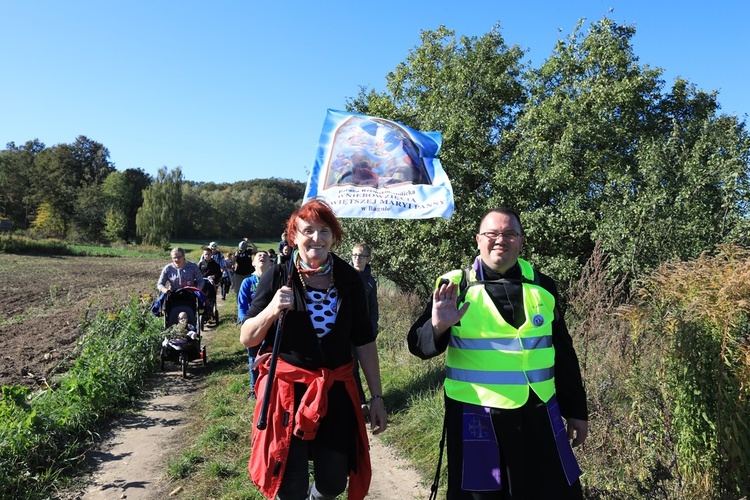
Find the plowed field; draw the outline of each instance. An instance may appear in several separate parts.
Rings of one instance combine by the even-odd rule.
[[[69,357],[81,333],[79,327],[87,314],[94,315],[101,310],[113,308],[125,303],[133,294],[139,297],[156,294],[155,284],[161,270],[168,260],[150,259],[20,255],[0,253],[0,385],[16,384],[35,387],[42,386],[57,373],[65,371]]]

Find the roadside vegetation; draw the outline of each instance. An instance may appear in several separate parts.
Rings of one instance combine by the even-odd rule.
[[[0,252],[18,254],[87,256],[112,257],[159,258],[164,256],[164,251],[160,248],[141,245],[112,244],[112,246],[90,245],[71,243],[55,238],[36,238],[20,234],[11,234],[7,235],[0,235]]]
[[[127,409],[138,396],[158,360],[155,356],[161,341],[161,326],[145,304],[134,297],[130,303],[117,310],[99,313],[95,318],[86,318],[81,328],[84,332],[68,361],[67,371],[42,390],[36,391],[20,386],[3,386],[0,401],[0,468],[4,471],[0,478],[0,490],[10,498],[43,498],[48,496],[55,486],[65,483],[65,477],[82,465],[83,453],[98,439],[97,430]]]

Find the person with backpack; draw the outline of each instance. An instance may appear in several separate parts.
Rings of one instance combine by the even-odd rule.
[[[247,348],[263,343],[256,362],[260,373],[255,386],[268,389],[259,394],[255,410],[249,471],[251,479],[266,498],[332,500],[348,489],[348,499],[363,500],[368,491],[372,475],[368,437],[353,376],[352,345],[356,346],[360,364],[370,392],[370,427],[374,435],[387,429],[387,414],[383,398],[377,347],[367,312],[366,300],[362,282],[356,270],[330,250],[343,239],[343,230],[332,208],[322,200],[313,198],[295,210],[287,222],[288,245],[294,249],[290,260],[263,273],[240,331],[240,342]],[[310,484],[309,463],[311,459],[313,480]]]
[[[555,282],[519,257],[524,241],[520,217],[511,208],[499,207],[485,212],[475,238],[479,254],[471,268],[449,272],[438,278],[432,297],[423,313],[410,329],[407,338],[410,353],[426,360],[446,352],[445,413],[443,435],[447,440],[448,482],[446,499],[451,500],[583,498],[579,477],[581,473],[571,447],[584,443],[588,432],[586,396],[575,351],[565,323]]]

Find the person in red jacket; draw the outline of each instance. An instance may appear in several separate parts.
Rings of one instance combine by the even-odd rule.
[[[387,417],[383,399],[375,336],[369,318],[363,284],[356,270],[329,250],[342,239],[343,232],[331,208],[319,199],[312,199],[295,211],[287,222],[287,241],[294,250],[288,262],[273,267],[262,275],[246,319],[241,326],[240,341],[246,348],[262,344],[257,362],[259,375],[256,385],[261,390],[255,411],[249,472],[252,479],[266,497],[284,500],[306,498],[318,500],[334,499],[346,490],[348,478],[350,500],[363,499],[368,491],[371,475],[368,440],[353,371],[352,344],[356,350],[370,393],[370,423],[375,435],[387,428]],[[258,429],[268,376],[271,350],[279,324],[279,343],[277,363],[266,429]],[[314,462],[314,482],[309,484],[308,459]]]

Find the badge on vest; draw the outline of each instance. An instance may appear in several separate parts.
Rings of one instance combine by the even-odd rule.
[[[543,325],[545,321],[544,316],[540,314],[533,315],[532,322],[535,327],[539,327]]]

